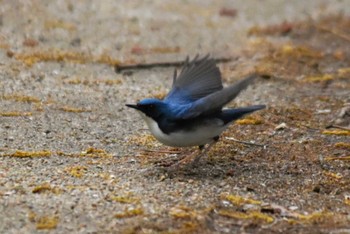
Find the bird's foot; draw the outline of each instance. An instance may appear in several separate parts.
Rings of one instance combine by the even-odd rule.
[[[185,155],[184,157],[168,167],[167,170],[167,171],[171,173],[172,172],[177,171],[180,169],[191,169],[195,167],[198,163],[201,156],[202,155],[197,153],[199,152],[195,152],[189,155]]]
[[[168,157],[164,159],[159,160],[154,163],[157,166],[163,167],[167,168],[165,167],[170,167],[177,163],[187,157],[185,156],[187,155],[181,155],[174,157],[175,156]]]
[[[197,151],[194,152],[190,154],[184,153],[186,154],[179,155],[176,157],[173,156],[171,157],[166,158],[156,162],[155,164],[163,168],[166,168],[168,172],[172,172],[177,170],[181,168],[188,167],[193,167],[199,160]]]

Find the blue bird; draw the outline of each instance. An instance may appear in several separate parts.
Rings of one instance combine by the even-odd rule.
[[[265,108],[265,105],[257,105],[246,107],[230,109],[223,109],[224,106],[237,96],[240,92],[246,88],[257,75],[252,75],[228,87],[223,87],[220,71],[216,65],[215,60],[207,55],[199,60],[198,55],[190,62],[188,57],[179,75],[177,77],[177,71],[174,72],[172,88],[166,97],[162,100],[151,98],[143,99],[135,105],[131,104],[125,106],[138,110],[148,126],[149,129],[157,140],[168,146],[181,147],[199,146],[199,150],[204,150],[192,160],[194,164],[199,161],[200,157],[208,151],[214,143],[218,141],[220,135],[231,123],[249,113]],[[208,144],[206,148],[203,147]]]

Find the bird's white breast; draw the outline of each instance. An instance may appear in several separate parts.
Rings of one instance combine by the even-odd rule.
[[[152,119],[141,113],[141,115],[145,121],[149,128],[149,129],[156,139],[168,146],[181,147],[195,146],[204,145],[212,141],[214,137],[218,136],[228,127],[219,119],[214,119],[216,120],[205,123],[192,131],[178,131],[168,134],[163,133],[159,127],[156,121]]]

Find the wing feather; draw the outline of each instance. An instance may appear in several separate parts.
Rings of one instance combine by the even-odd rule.
[[[169,103],[186,104],[193,102],[204,97],[222,89],[223,88],[222,83],[220,71],[216,65],[215,60],[210,58],[209,55],[207,55],[200,59],[198,55],[190,62],[188,56],[183,67],[177,78],[176,76],[176,72],[174,73],[172,89],[164,100],[164,101]]]
[[[181,115],[176,117],[184,119],[194,118],[201,115],[209,115],[219,111],[221,111],[222,107],[228,103],[233,99],[253,81],[257,76],[256,74],[253,74],[244,79],[239,81],[233,85],[225,88],[195,101],[191,106],[182,112],[181,111]]]

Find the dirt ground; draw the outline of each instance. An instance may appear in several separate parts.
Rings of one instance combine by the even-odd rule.
[[[0,6],[0,233],[288,233],[350,233],[350,1],[281,1],[277,0],[227,1],[78,1],[39,1],[33,0],[23,1],[1,0]],[[167,147],[157,142],[148,132],[139,115],[124,106],[146,97],[163,97],[169,90],[175,63],[183,61],[185,57],[209,53],[217,59],[225,84],[235,82],[253,71],[262,75],[229,106],[266,104],[267,108],[235,123],[221,137],[220,141],[195,168],[182,167],[170,174],[162,163],[194,152],[196,148],[180,149]],[[255,144],[248,145],[235,142],[233,138]]]

